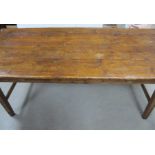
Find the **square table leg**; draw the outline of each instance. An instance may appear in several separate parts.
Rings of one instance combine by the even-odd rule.
[[[0,102],[1,104],[8,113],[10,116],[14,116],[15,114],[15,113],[12,108],[6,97],[1,89],[0,90]]]
[[[1,88],[0,91],[0,102],[1,104],[8,113],[10,116],[14,116],[15,114],[15,113],[12,108],[8,100],[10,96],[16,85],[16,81],[15,83],[14,81],[10,88],[6,96],[4,94]]]
[[[143,114],[142,115],[143,118],[146,119],[148,118],[155,106],[155,92],[154,90],[152,97],[148,100],[148,104]]]

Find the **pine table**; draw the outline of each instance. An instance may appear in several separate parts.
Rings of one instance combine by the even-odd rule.
[[[155,83],[155,30],[151,29],[118,29],[90,28],[37,28],[33,29],[2,29],[0,32],[0,82],[11,82],[13,83],[6,96],[0,88],[0,102],[7,112],[12,116],[15,114],[8,100],[17,82],[29,82],[36,83],[40,82],[57,83],[109,83],[134,84],[136,83],[141,84],[144,93],[148,100],[148,104],[142,116],[143,118],[147,118],[155,106],[155,90],[152,96],[149,96],[144,84],[151,84]]]

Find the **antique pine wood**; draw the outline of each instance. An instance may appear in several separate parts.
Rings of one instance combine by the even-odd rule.
[[[121,82],[144,83],[155,83],[155,30],[116,29],[90,28],[52,28],[50,29],[6,29],[0,32],[0,81],[47,82]]]
[[[0,102],[11,116],[15,114],[10,105],[8,99],[12,92],[17,82],[53,82],[86,83],[108,82],[113,83],[119,82],[120,83],[144,83],[141,85],[148,100],[148,105],[142,116],[143,118],[147,118],[155,106],[155,90],[151,98],[149,96],[147,90],[143,84],[148,83],[155,83],[155,30],[151,29],[114,29],[92,28],[49,28],[43,29],[3,29],[0,33],[0,82],[14,82],[7,94],[6,97],[0,88]]]

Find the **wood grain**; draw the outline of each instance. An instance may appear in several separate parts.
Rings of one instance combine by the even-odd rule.
[[[0,32],[0,81],[13,82],[61,82],[90,83],[103,82],[110,83],[114,82],[125,83],[155,83],[155,30],[151,29],[114,29],[92,28],[44,28],[40,29],[6,29]]]

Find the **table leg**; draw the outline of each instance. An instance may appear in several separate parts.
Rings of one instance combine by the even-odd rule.
[[[146,119],[147,119],[150,114],[154,108],[155,106],[155,92],[154,90],[152,97],[149,99],[148,104],[143,114],[142,115],[143,118]]]
[[[12,108],[8,100],[10,96],[16,85],[16,82],[14,82],[10,88],[6,96],[4,94],[1,88],[0,91],[0,102],[1,104],[8,113],[10,116],[14,116],[15,114],[15,113]]]
[[[8,113],[10,116],[14,116],[15,114],[12,108],[4,94],[2,90],[0,88],[0,102],[1,104]]]

